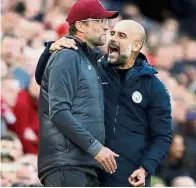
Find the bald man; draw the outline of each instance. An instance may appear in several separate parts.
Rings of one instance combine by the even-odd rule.
[[[90,53],[97,53],[94,60],[96,64],[96,68],[101,78],[104,91],[105,115],[106,146],[120,155],[117,159],[117,168],[115,172],[111,174],[105,172],[100,174],[102,185],[111,187],[116,186],[120,187],[129,186],[150,186],[150,176],[154,174],[156,169],[166,156],[172,140],[171,133],[171,109],[170,98],[166,89],[162,82],[156,76],[157,70],[149,65],[145,56],[140,51],[145,41],[146,36],[144,28],[138,23],[131,20],[122,20],[116,24],[110,32],[107,48],[107,54],[103,55],[95,50]],[[67,38],[62,38],[51,45],[50,51],[58,50],[64,47],[77,49],[72,40]],[[48,46],[42,55],[38,64],[46,64],[50,56]],[[37,74],[42,74],[44,70],[37,69]]]

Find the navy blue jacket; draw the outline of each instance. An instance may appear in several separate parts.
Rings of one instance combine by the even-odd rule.
[[[106,146],[121,156],[117,160],[118,170],[112,175],[104,173],[103,186],[129,186],[128,178],[132,172],[142,166],[147,170],[149,174],[146,179],[146,186],[150,186],[150,175],[154,174],[156,169],[166,156],[172,140],[171,117],[171,107],[169,95],[163,83],[154,75],[157,73],[156,69],[149,65],[144,55],[140,53],[133,67],[127,73],[124,83],[121,85],[120,77],[114,67],[112,66],[106,61],[106,57],[102,57],[101,60],[99,55],[92,55],[97,58],[97,69],[101,77],[104,90],[105,116]],[[46,49],[41,58],[43,60],[38,63],[44,65],[48,58],[47,49]],[[37,75],[41,74],[43,70],[37,69]]]
[[[154,75],[157,73],[156,69],[148,64],[144,55],[140,53],[133,67],[127,73],[124,83],[121,84],[120,78],[115,68],[102,58],[102,62],[98,64],[98,70],[102,79],[102,84],[104,89],[105,113],[106,146],[121,156],[117,160],[118,170],[113,175],[105,174],[104,179],[104,186],[129,186],[127,180],[130,174],[139,167],[142,166],[150,173],[146,180],[146,186],[150,186],[149,183],[150,175],[154,175],[156,169],[166,156],[172,140],[171,117],[171,107],[169,95],[163,83]]]

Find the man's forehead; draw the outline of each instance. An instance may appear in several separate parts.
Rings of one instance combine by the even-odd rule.
[[[118,23],[113,27],[113,29],[112,30],[116,32],[118,32],[127,33],[128,31],[128,27],[127,29],[126,25]]]

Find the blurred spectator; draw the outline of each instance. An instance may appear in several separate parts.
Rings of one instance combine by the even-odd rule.
[[[34,77],[33,77],[30,84],[28,91],[24,90],[21,90],[18,96],[18,98],[16,104],[13,108],[14,113],[16,118],[16,121],[14,125],[9,128],[16,133],[21,141],[23,145],[24,154],[25,153],[32,153],[37,154],[38,148],[38,136],[39,132],[38,111],[38,106],[37,106],[39,91],[39,87],[35,81]]]
[[[39,183],[39,180],[37,176],[37,172],[35,168],[29,163],[20,163],[17,168],[16,172],[16,176],[17,182],[18,182],[28,185],[36,183]]]
[[[25,49],[25,53],[24,62],[25,62],[23,66],[23,69],[27,72],[30,77],[30,78],[34,77],[35,70],[36,68],[36,63],[34,62],[37,62],[40,56],[41,51],[42,53],[42,48],[38,48],[34,49],[34,48],[29,47]]]
[[[21,16],[16,13],[12,12],[8,11],[10,12],[5,12],[2,16],[2,31],[3,35],[6,35],[13,34],[15,27],[16,29],[16,24],[20,24],[19,23],[22,18]],[[8,1],[10,0],[6,0]]]
[[[24,50],[24,45],[21,40],[17,37],[13,35],[5,35],[2,40],[2,50],[1,52],[2,58],[9,68],[12,66],[17,65],[21,65],[22,63],[22,57]]]
[[[22,155],[23,153],[22,148],[23,150],[22,145],[20,141],[17,137],[16,135],[12,134],[10,134],[10,133],[5,136],[1,138],[1,156],[4,156],[3,161],[4,159],[4,163],[6,161],[10,162],[18,160]]]
[[[64,14],[67,14],[72,5],[77,1],[75,0],[55,0],[54,2],[54,6],[58,7]]]
[[[159,43],[164,44],[171,44],[176,40],[178,36],[178,32],[179,24],[177,20],[170,18],[169,18],[165,20],[162,26],[161,31],[161,42]]]
[[[157,173],[157,175],[163,179],[164,179],[168,186],[171,186],[171,180],[178,176],[183,176],[185,175],[190,176],[191,174],[190,170],[191,171],[189,163],[189,159],[185,157],[185,150],[184,139],[181,135],[177,134],[173,135],[173,141],[171,145],[170,150],[168,155],[167,160],[165,160],[159,169]]]
[[[33,20],[42,21],[43,16],[42,9],[42,1],[38,0],[28,1],[30,0],[24,0],[25,12],[25,16],[28,20],[32,20],[33,22]]]
[[[37,155],[33,154],[25,154],[20,158],[18,159],[18,163],[28,163],[31,164],[37,171]]]
[[[134,20],[139,23],[144,27],[147,32],[151,29],[151,28],[156,26],[156,23],[149,18],[148,18],[143,15],[142,14],[139,8],[136,4],[132,3],[128,2],[130,3],[125,3],[122,7],[122,19],[130,19]]]
[[[196,142],[196,106],[192,106],[194,107],[190,107],[187,111],[186,117],[186,121],[182,125],[177,127],[177,130],[184,136],[185,140],[188,150],[189,153],[193,153],[196,154],[196,150],[195,146]]]
[[[12,125],[16,122],[16,118],[12,108],[16,103],[17,97],[20,89],[18,81],[12,78],[10,78],[6,77],[1,79],[1,136],[6,136],[7,128],[7,124]]]
[[[8,73],[9,75],[13,75],[15,79],[19,81],[20,85],[20,88],[24,89],[28,88],[29,84],[29,76],[27,72],[22,68],[23,64],[24,52],[24,45],[21,41],[20,39],[13,35],[6,35],[2,40],[2,46],[1,53],[3,61],[6,63],[8,69]]]
[[[191,178],[186,176],[182,176],[180,177],[176,177],[172,182],[171,186],[174,187],[195,187],[196,185],[195,181]]]
[[[8,107],[13,107],[16,103],[17,96],[20,90],[20,86],[18,80],[15,79],[11,77],[7,77],[1,80],[1,98],[5,104],[6,103],[7,103]],[[6,106],[5,107],[6,109]]]
[[[1,187],[10,187],[13,183],[17,181],[16,176],[16,168],[17,168],[16,164],[9,165],[11,164],[7,163],[4,163],[2,164],[1,165]]]
[[[194,104],[196,99],[194,95],[188,92],[187,88],[184,86],[179,84],[175,78],[171,76],[171,75],[167,70],[159,69],[158,77],[161,79],[166,86],[169,92],[171,97],[172,109],[172,115],[174,126],[179,125],[177,124],[183,123],[186,119],[186,113],[188,108],[193,104]]]
[[[12,110],[4,99],[5,98],[1,97],[1,136],[6,136],[7,134],[7,124],[13,125],[16,121],[16,118],[13,112],[13,110]]]
[[[6,13],[8,11],[13,10],[16,5],[18,0],[11,0],[13,1],[7,0],[2,0],[1,3],[1,9],[3,13]]]
[[[167,70],[165,71],[170,71],[173,66],[175,62],[173,61],[175,60],[174,57],[174,47],[176,46],[169,44],[162,44],[158,46],[156,52],[155,56],[156,62],[156,66],[160,68]]]
[[[186,153],[188,157],[188,160],[190,164],[189,171],[191,172],[191,176],[196,182],[196,172],[195,174],[196,164],[195,160],[196,158],[196,122],[196,106],[192,106],[194,107],[190,107],[187,111],[186,120],[184,124],[182,124],[176,128],[183,136],[185,141],[185,145],[187,149],[186,148]]]

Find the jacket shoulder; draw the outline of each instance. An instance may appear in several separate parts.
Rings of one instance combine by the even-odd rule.
[[[80,61],[80,57],[78,53],[74,50],[70,49],[62,49],[62,50],[54,52],[49,60],[49,65],[51,68],[55,66],[56,67],[63,68],[66,64],[66,66],[70,65],[74,66],[75,65],[79,65]],[[55,62],[58,61],[58,63]]]
[[[142,88],[146,88],[146,94],[147,92],[150,99],[152,98],[152,99],[158,94],[162,94],[160,93],[164,94],[168,93],[167,89],[164,83],[155,75],[145,75],[139,78],[142,78],[144,83],[144,87]]]
[[[162,100],[169,99],[170,102],[170,94],[167,89],[167,88],[163,82],[156,76],[154,76],[156,75],[152,76],[152,82],[150,94],[151,101],[156,101],[154,100],[158,101]]]
[[[152,85],[155,91],[158,92],[162,92],[167,90],[167,89],[164,83],[155,75],[153,75],[152,78]]]

